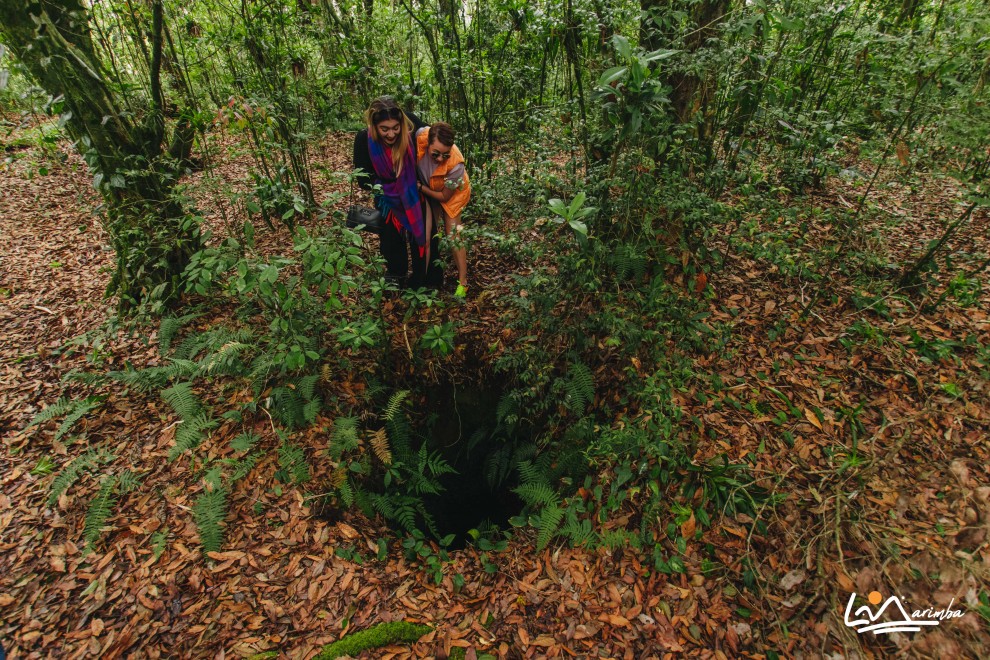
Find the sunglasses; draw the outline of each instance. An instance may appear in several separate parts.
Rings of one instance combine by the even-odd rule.
[[[402,118],[403,114],[401,109],[397,107],[394,107],[380,110],[372,114],[372,122],[376,124],[385,121],[389,119],[398,120]]]
[[[441,153],[439,151],[433,150],[430,155],[436,160],[445,161],[451,157],[451,152]]]

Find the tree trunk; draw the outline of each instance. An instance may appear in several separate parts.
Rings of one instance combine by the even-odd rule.
[[[107,204],[108,230],[117,256],[117,269],[107,289],[107,295],[117,294],[122,311],[153,297],[167,300],[179,292],[180,277],[192,253],[201,246],[197,225],[184,219],[181,207],[170,195],[174,173],[162,163],[162,128],[160,87],[157,81],[149,81],[151,111],[141,122],[122,112],[120,101],[109,88],[90,30],[88,9],[80,0],[5,0],[0,5],[0,32],[11,50],[38,84],[54,97],[63,96],[66,111],[65,124],[95,174],[94,182]],[[160,32],[156,46],[160,58]],[[159,13],[156,28],[161,26]]]

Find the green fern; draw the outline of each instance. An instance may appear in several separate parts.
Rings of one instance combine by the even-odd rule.
[[[199,533],[201,549],[205,553],[219,551],[224,541],[224,530],[222,526],[227,514],[227,495],[225,489],[219,488],[214,490],[202,492],[197,498],[193,506],[193,515]]]
[[[184,315],[180,317],[167,317],[162,319],[159,331],[159,347],[160,355],[164,357],[168,352],[175,337],[181,328],[188,323],[201,315],[197,313]]]
[[[25,428],[29,428],[46,422],[63,415],[73,409],[75,402],[66,397],[62,397],[55,403],[46,407],[42,410],[29,422]]]
[[[556,506],[559,501],[558,493],[550,486],[544,483],[527,483],[519,486],[513,490],[523,501],[527,505],[534,508],[548,506]]]
[[[85,519],[83,537],[86,543],[87,549],[92,549],[92,545],[100,538],[104,526],[116,505],[119,496],[117,492],[118,480],[117,475],[107,475],[102,480],[98,492],[90,503]]]
[[[104,447],[97,447],[89,450],[67,464],[54,479],[50,488],[48,503],[51,507],[56,504],[60,496],[77,481],[86,472],[101,464],[108,464],[117,458]]]
[[[172,408],[177,415],[183,420],[189,420],[194,418],[202,413],[203,406],[192,390],[192,382],[183,382],[175,385],[162,391],[161,396]]]
[[[144,392],[162,389],[169,383],[181,378],[188,379],[198,376],[201,369],[199,364],[193,361],[176,359],[172,358],[169,364],[140,370],[131,369],[124,371],[108,372],[107,377]]]
[[[351,507],[355,501],[355,492],[353,487],[349,480],[345,480],[338,488],[341,500],[347,507]]]
[[[130,470],[124,470],[119,476],[118,481],[120,495],[124,495],[134,491],[139,487],[143,476]]]
[[[409,390],[400,390],[391,396],[383,414],[383,418],[388,421],[394,421],[399,415],[403,403],[408,397],[410,393]]]
[[[512,430],[519,420],[520,414],[520,408],[519,401],[512,391],[508,391],[502,395],[497,405],[496,412],[496,416],[497,424],[500,429]]]
[[[230,341],[222,346],[209,357],[205,370],[208,373],[216,373],[222,371],[237,360],[239,354],[251,348],[248,344],[234,341]]]
[[[598,535],[595,532],[589,519],[578,520],[571,509],[568,509],[564,526],[560,528],[559,534],[568,538],[573,547],[586,547],[590,549],[594,549]]]
[[[556,533],[563,518],[564,511],[555,504],[546,507],[540,511],[537,542],[537,551],[544,549]]]
[[[338,417],[334,422],[333,430],[331,433],[328,445],[328,453],[335,462],[340,462],[345,453],[358,447],[358,419],[355,417]]]
[[[269,412],[284,425],[291,429],[305,425],[305,418],[304,403],[302,399],[294,390],[287,387],[277,387],[272,390],[269,399]]]
[[[255,452],[235,461],[233,465],[234,467],[230,478],[232,482],[236,482],[248,475],[255,467],[263,454],[260,452]]]
[[[310,467],[306,459],[303,449],[295,445],[289,443],[285,443],[279,448],[278,455],[279,464],[284,477],[283,481],[290,481],[297,484],[309,481],[311,477],[310,472]]]
[[[70,430],[75,424],[79,420],[101,405],[105,398],[104,396],[91,396],[75,404],[73,408],[61,423],[54,436],[54,440],[58,440]]]
[[[251,365],[251,369],[248,375],[255,396],[259,397],[266,388],[270,379],[274,373],[278,371],[278,364],[273,355],[266,353],[261,353],[255,357]]]
[[[252,431],[247,431],[240,434],[231,441],[230,445],[233,450],[244,452],[250,451],[262,438]]]
[[[317,398],[306,403],[303,408],[303,420],[306,425],[311,424],[315,422],[318,414],[322,407],[322,402]]]
[[[151,539],[151,547],[153,554],[155,560],[159,559],[167,547],[170,531],[167,526],[152,534]]]
[[[64,419],[56,431],[54,439],[58,440],[63,436],[82,418],[102,404],[106,396],[91,396],[79,401],[71,400],[66,397],[61,398],[55,403],[39,412],[25,428],[36,426],[64,415]]]
[[[576,362],[569,367],[569,378],[563,381],[565,395],[564,404],[570,410],[578,412],[583,410],[594,401],[595,390],[594,377],[590,369],[582,363]]]
[[[319,381],[319,375],[316,374],[301,377],[296,383],[296,388],[300,395],[305,401],[309,402],[314,400],[316,387]]]
[[[213,429],[218,425],[217,421],[210,417],[205,411],[192,418],[183,419],[175,434],[176,445],[169,450],[168,461],[173,461],[186,451],[198,447],[206,436],[206,431]]]

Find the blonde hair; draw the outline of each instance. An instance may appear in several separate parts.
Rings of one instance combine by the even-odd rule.
[[[382,97],[373,101],[364,114],[364,118],[370,135],[375,142],[381,142],[381,137],[377,129],[377,125],[373,120],[374,116],[384,111],[389,114],[386,119],[379,119],[379,124],[390,118],[399,120],[400,128],[399,138],[392,148],[392,159],[394,172],[396,179],[401,176],[403,162],[406,154],[410,148],[413,129],[413,124],[396,103],[390,97]],[[399,114],[398,118],[393,117],[395,110]]]

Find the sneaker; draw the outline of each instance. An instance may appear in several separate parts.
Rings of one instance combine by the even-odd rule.
[[[462,284],[458,284],[457,288],[454,294],[455,298],[465,299],[467,294],[467,286]]]

